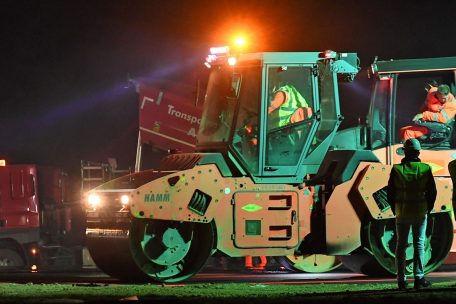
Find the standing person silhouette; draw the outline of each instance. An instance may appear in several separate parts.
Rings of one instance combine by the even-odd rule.
[[[407,283],[405,272],[405,267],[406,257],[405,253],[408,243],[408,237],[410,229],[412,229],[414,253],[413,258],[414,286],[415,290],[431,287],[431,282],[427,281],[424,276],[424,244],[426,235],[427,215],[433,209],[437,193],[436,187],[431,168],[428,164],[422,163],[419,157],[421,146],[417,139],[413,138],[405,141],[404,146],[405,155],[400,164],[395,164],[391,171],[389,180],[387,193],[389,202],[392,210],[396,217],[396,233],[397,237],[396,250],[396,260],[398,288],[401,290],[406,289]]]

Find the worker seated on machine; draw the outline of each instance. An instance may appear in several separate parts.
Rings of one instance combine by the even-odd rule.
[[[305,99],[293,85],[287,84],[274,91],[274,97],[268,109],[269,120],[268,123],[269,130],[301,121],[312,116],[312,110],[307,103]]]
[[[284,164],[288,161],[293,162],[295,158],[300,152],[294,149],[296,143],[300,138],[302,134],[304,126],[301,129],[292,127],[288,128],[286,126],[298,123],[313,116],[312,108],[308,104],[306,100],[293,85],[286,84],[273,91],[273,97],[270,105],[268,108],[268,124],[269,144],[270,148],[269,159],[269,164]]]
[[[404,141],[411,138],[416,138],[422,141],[432,140],[433,143],[436,139],[438,144],[448,138],[450,135],[456,112],[456,101],[454,96],[450,91],[449,85],[442,84],[441,85],[432,87],[429,89],[427,94],[424,108],[422,112],[415,115],[413,119],[414,125],[403,127],[400,131],[401,140]]]

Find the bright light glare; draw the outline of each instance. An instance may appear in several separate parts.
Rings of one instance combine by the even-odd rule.
[[[122,195],[121,197],[121,201],[122,205],[127,205],[129,202],[129,196],[127,195]]]
[[[211,47],[210,49],[210,53],[213,54],[227,54],[229,51],[229,47],[227,46],[223,46],[221,47]]]
[[[383,75],[379,77],[380,80],[384,81],[388,81],[392,78],[388,75],[384,76],[385,75]]]
[[[100,206],[101,202],[101,199],[99,195],[97,194],[90,194],[88,197],[88,203],[91,208],[95,209]]]
[[[326,50],[324,53],[324,57],[328,59],[333,58],[335,58],[337,54],[335,54],[337,53],[331,50]]]
[[[235,38],[234,42],[237,47],[244,47],[246,43],[246,39],[243,37],[239,37]]]
[[[37,272],[38,269],[37,264],[36,266],[35,264],[31,266],[31,271],[33,272]]]
[[[229,57],[228,59],[228,63],[230,66],[234,66],[235,65],[237,61],[235,57]]]
[[[31,251],[32,255],[36,255],[37,251],[37,249],[36,248],[32,248]]]
[[[211,54],[207,56],[206,61],[209,63],[214,61],[217,60],[217,56],[213,54]]]

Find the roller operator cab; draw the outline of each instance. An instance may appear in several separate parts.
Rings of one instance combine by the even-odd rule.
[[[284,53],[256,53],[231,56],[225,52],[211,55],[206,63],[211,69],[207,87],[201,123],[197,137],[197,153],[172,154],[164,158],[158,170],[140,172],[123,179],[130,179],[128,192],[130,200],[128,207],[132,215],[131,226],[128,235],[132,257],[139,269],[151,280],[170,282],[182,281],[196,274],[215,250],[232,257],[259,256],[293,257],[298,248],[304,254],[326,254],[324,220],[311,220],[321,209],[315,199],[314,187],[307,184],[309,178],[317,173],[321,163],[342,120],[339,105],[338,82],[353,80],[359,69],[357,54],[328,52]],[[105,185],[94,190],[100,193],[109,191],[110,186]],[[289,266],[294,266],[295,260],[288,258]],[[304,244],[304,239],[313,239]]]

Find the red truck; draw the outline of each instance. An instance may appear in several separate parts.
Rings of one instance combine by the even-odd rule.
[[[33,164],[7,164],[3,159],[0,163],[0,271],[41,271],[74,270],[82,268],[83,250],[85,239],[85,213],[78,197],[79,193],[76,189],[71,189],[68,175],[61,169],[49,167],[44,167]]]

